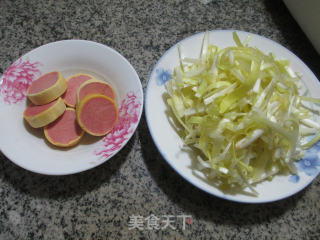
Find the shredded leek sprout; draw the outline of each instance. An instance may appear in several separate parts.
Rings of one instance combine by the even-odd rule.
[[[166,83],[166,90],[169,95],[167,102],[181,128],[180,132],[185,144],[198,151],[197,162],[197,170],[201,171],[208,179],[225,186],[237,186],[243,188],[248,187],[254,195],[258,194],[253,187],[255,183],[265,180],[271,180],[276,174],[285,172],[293,174],[297,172],[294,162],[302,158],[305,150],[317,142],[320,138],[320,125],[312,119],[311,111],[303,103],[320,103],[319,99],[299,95],[301,77],[290,68],[290,62],[286,60],[279,60],[271,53],[267,55],[258,49],[248,46],[249,36],[243,43],[234,31],[233,38],[236,46],[220,49],[216,46],[209,43],[209,33],[205,32],[203,40],[199,59],[183,58],[181,46],[178,47],[179,59],[179,65],[175,67],[171,80]],[[305,142],[304,138],[316,134],[311,141]]]

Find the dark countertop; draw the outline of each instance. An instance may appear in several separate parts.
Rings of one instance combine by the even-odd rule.
[[[320,176],[304,190],[290,198],[272,203],[255,205],[234,203],[211,196],[194,187],[183,179],[172,170],[158,152],[150,135],[143,115],[140,124],[133,137],[122,151],[107,162],[94,169],[76,175],[56,177],[35,174],[18,167],[1,155],[0,168],[0,239],[315,239],[320,237]],[[237,29],[259,34],[274,40],[291,50],[306,63],[320,80],[320,58],[302,31],[291,16],[282,1],[235,1],[210,0],[122,1],[38,1],[34,0],[24,1],[1,0],[0,5],[0,73],[4,72],[18,57],[34,48],[49,42],[64,39],[87,39],[105,44],[117,50],[129,60],[140,76],[144,89],[154,64],[167,49],[180,40],[195,33],[215,29]],[[147,217],[152,215],[159,218],[169,215],[174,216],[176,229],[148,230],[145,224],[143,230],[129,229],[129,222],[132,215]],[[184,230],[181,219],[177,215],[192,215],[192,221]]]

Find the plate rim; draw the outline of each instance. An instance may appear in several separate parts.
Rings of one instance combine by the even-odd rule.
[[[166,155],[161,149],[158,142],[156,140],[155,134],[153,133],[148,113],[148,101],[149,96],[148,94],[152,79],[155,73],[158,66],[163,58],[170,52],[180,44],[185,41],[194,37],[205,34],[205,32],[199,32],[188,36],[177,42],[164,52],[153,67],[148,80],[145,92],[145,114],[147,125],[149,129],[150,134],[157,149],[161,155],[170,167],[181,177],[187,182],[197,188],[203,191],[212,196],[238,203],[255,204],[260,204],[274,202],[282,200],[290,197],[300,192],[304,189],[308,187],[320,174],[320,172],[311,178],[307,181],[302,186],[298,188],[294,191],[287,195],[275,198],[263,200],[263,199],[259,200],[259,198],[253,198],[252,201],[241,199],[236,198],[223,193],[219,194],[215,194],[211,192],[206,189],[200,184],[189,179],[189,178],[182,174],[183,171],[178,169],[168,160]],[[207,30],[211,33],[224,32],[228,32],[230,33],[235,32],[239,32],[256,37],[261,38],[274,44],[282,49],[291,55],[299,61],[307,72],[308,71],[316,80],[317,78],[310,68],[295,54],[290,50],[285,47],[279,43],[271,39],[264,36],[249,32],[241,30],[231,29],[219,29],[215,30]],[[318,80],[317,83],[320,88],[320,83]]]

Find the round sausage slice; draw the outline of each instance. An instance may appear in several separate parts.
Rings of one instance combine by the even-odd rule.
[[[25,109],[24,114],[24,118],[32,127],[37,128],[45,126],[54,121],[65,112],[66,107],[62,99],[58,97],[58,99],[47,104],[41,105],[36,105],[32,104]]]
[[[37,105],[41,105],[46,104],[56,99],[62,95],[65,91],[67,87],[67,85],[66,81],[60,72],[54,71],[56,72],[50,72],[46,74],[43,75],[34,81],[32,83],[29,87],[27,91],[27,96],[33,104]]]
[[[86,96],[90,94],[97,94],[104,95],[110,98],[115,102],[116,99],[115,94],[113,89],[108,83],[104,81],[100,81],[95,79],[92,79],[82,83],[77,92],[77,103],[78,103]]]
[[[77,91],[81,84],[88,80],[94,78],[90,75],[86,74],[79,73],[81,74],[76,74],[71,76],[66,80],[67,82],[67,89],[64,95],[63,94],[63,98],[67,106],[74,108],[75,108],[76,102],[76,97]]]
[[[101,136],[105,135],[112,130],[116,123],[118,118],[118,111],[116,106],[113,100],[107,96],[96,94],[90,94],[83,98],[80,102],[77,108],[77,120],[81,128],[86,132],[92,135],[97,136]]]
[[[84,134],[84,132],[78,124],[76,118],[76,114],[75,110],[71,108],[67,108],[63,115],[61,116],[56,120],[48,125],[44,127],[44,134],[47,140],[51,143],[56,146],[63,147],[70,147],[76,145],[81,139]]]

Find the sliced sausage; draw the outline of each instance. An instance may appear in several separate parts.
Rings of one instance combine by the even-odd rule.
[[[34,81],[32,83],[29,87],[27,91],[27,96],[33,104],[38,105],[42,105],[51,102],[59,97],[66,91],[67,85],[66,81],[60,72],[54,71],[56,72],[50,72],[46,74],[43,75]]]
[[[45,126],[54,121],[65,112],[66,107],[63,100],[59,97],[58,99],[46,104],[42,105],[36,105],[32,104],[25,109],[24,114],[24,118],[32,127],[37,128]]]
[[[56,120],[48,125],[44,127],[44,134],[47,140],[51,143],[56,146],[65,147],[70,147],[76,145],[81,139],[84,133],[84,132],[81,128],[77,122],[76,117],[76,113],[74,109],[72,108],[67,108],[63,115],[61,116]]]
[[[110,98],[115,102],[116,99],[115,94],[113,89],[108,83],[104,81],[100,81],[95,79],[92,79],[82,83],[77,92],[77,103],[78,103],[86,96],[90,94],[97,94],[104,95]]]
[[[80,126],[84,131],[92,135],[97,136],[101,136],[105,135],[112,130],[118,118],[118,110],[113,100],[107,96],[96,94],[90,94],[82,99],[77,107],[77,119]]]
[[[78,89],[81,84],[88,80],[94,78],[90,75],[86,74],[79,73],[81,74],[76,74],[71,76],[66,80],[67,82],[67,89],[64,95],[63,94],[63,98],[67,106],[74,108],[75,108],[76,102],[76,94]]]

